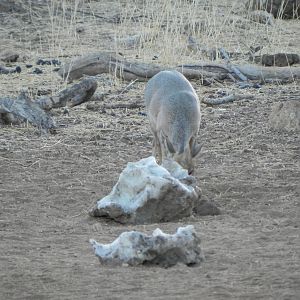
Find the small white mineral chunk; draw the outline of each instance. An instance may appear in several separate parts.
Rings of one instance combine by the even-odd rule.
[[[195,231],[193,226],[191,225],[184,227],[178,227],[176,234],[164,234],[158,227],[150,236],[136,231],[124,232],[114,241],[110,244],[101,244],[92,239],[90,241],[96,255],[102,264],[125,265],[129,265],[133,266],[143,264],[154,264],[166,267],[172,266],[180,262],[189,266],[199,264],[203,259],[200,246],[200,240]]]

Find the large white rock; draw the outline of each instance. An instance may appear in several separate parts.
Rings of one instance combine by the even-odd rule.
[[[195,181],[194,177],[188,175],[187,171],[183,169],[174,161],[164,161],[164,167],[157,164],[154,157],[151,156],[134,163],[129,162],[120,175],[119,179],[109,195],[98,201],[96,207],[89,213],[93,216],[108,217],[122,223],[144,224],[149,223],[154,223],[175,220],[191,215],[195,203],[198,199],[198,195],[194,187]]]
[[[200,240],[195,231],[193,225],[178,228],[176,233],[172,235],[163,233],[159,228],[153,231],[152,235],[146,235],[140,232],[134,231],[122,233],[117,239],[110,244],[101,244],[91,239],[90,242],[93,247],[95,254],[99,259],[102,264],[111,264],[115,265],[124,264],[132,265],[147,264],[153,264],[160,265],[164,267],[170,267],[180,262],[190,266],[198,264],[203,260],[203,256],[201,252],[200,244]]]

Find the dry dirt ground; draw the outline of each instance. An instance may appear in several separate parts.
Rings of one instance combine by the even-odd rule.
[[[142,100],[144,83],[135,83],[130,90],[122,92],[128,83],[118,82],[109,74],[97,76],[99,87],[97,93],[109,92],[102,102],[91,102],[71,109],[68,116],[59,109],[52,111],[59,127],[57,135],[40,136],[37,129],[30,126],[14,126],[0,125],[0,299],[248,299],[300,299],[300,250],[299,233],[300,165],[299,133],[273,131],[268,124],[270,109],[275,102],[298,99],[300,94],[299,82],[284,84],[267,84],[258,89],[250,89],[245,92],[255,95],[255,99],[214,107],[202,106],[203,118],[199,138],[204,144],[203,152],[197,159],[196,177],[206,199],[214,200],[223,212],[220,216],[190,217],[179,222],[136,226],[126,226],[103,219],[90,218],[87,212],[97,200],[109,193],[127,162],[136,161],[151,154],[151,136],[143,106],[139,109],[100,109],[103,104],[126,103]],[[68,34],[56,49],[52,39],[61,39],[56,33],[57,24],[63,28],[63,24],[49,17],[50,7],[31,8],[30,12],[1,13],[0,45],[11,47],[25,54],[19,63],[23,70],[20,74],[0,75],[1,96],[15,96],[26,87],[32,96],[42,93],[54,93],[65,85],[50,66],[42,66],[43,75],[30,74],[33,69],[26,69],[25,63],[35,64],[37,57],[47,58],[51,54],[62,61],[83,51],[109,48],[109,32],[119,27],[107,21],[119,12],[118,1],[110,1],[81,3],[78,10],[93,11],[98,17],[88,15],[80,25],[86,28],[86,36],[68,42]],[[177,266],[167,269],[156,267],[113,267],[100,265],[88,241],[93,238],[100,242],[109,243],[126,230],[138,230],[149,233],[157,227],[169,233],[174,233],[177,227],[192,223],[201,238],[205,261],[198,267]],[[279,21],[285,25],[288,40],[280,38],[274,46],[287,45],[299,53],[299,41],[293,37],[299,21]],[[220,89],[241,92],[230,81],[206,87],[194,80],[193,84],[201,98],[213,94]],[[66,14],[66,22],[72,19],[73,10],[70,15]],[[71,26],[76,27],[78,20],[74,17]],[[126,50],[134,58],[135,49]],[[247,30],[241,38],[247,39]],[[83,14],[78,13],[78,18],[83,18]]]

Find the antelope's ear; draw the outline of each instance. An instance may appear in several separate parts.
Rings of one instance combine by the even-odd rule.
[[[166,137],[166,141],[167,147],[169,152],[173,154],[176,152],[173,145],[172,144],[169,140],[167,136]]]
[[[191,154],[193,158],[197,156],[201,150],[202,149],[202,145],[200,144],[193,143],[191,151]]]

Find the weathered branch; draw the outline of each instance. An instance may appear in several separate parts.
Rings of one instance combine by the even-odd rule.
[[[202,102],[209,105],[218,105],[227,103],[239,100],[249,99],[253,99],[255,97],[252,95],[242,95],[233,94],[219,98],[210,98],[202,99]]]
[[[8,74],[15,73],[19,73],[21,72],[21,68],[18,66],[14,68],[10,68],[6,67],[0,65],[0,74]]]
[[[104,109],[112,109],[121,108],[134,109],[142,107],[145,107],[144,102],[133,102],[131,103],[125,103],[109,104],[111,105],[106,104],[101,107]]]
[[[231,64],[229,56],[225,50],[226,49],[220,48],[219,50],[221,54],[222,54],[224,58],[228,69],[230,69],[236,76],[237,77],[242,81],[246,81],[248,80],[246,76],[240,72],[240,70],[236,67]]]
[[[55,128],[55,123],[51,116],[47,113],[40,107],[38,103],[32,101],[23,93],[16,99],[0,98],[0,117],[7,122],[16,123],[28,120],[27,121],[41,129],[43,131],[47,131]]]
[[[37,103],[45,110],[51,110],[52,108],[65,107],[65,106],[72,107],[76,106],[89,100],[97,89],[97,81],[92,78],[86,78],[79,82],[80,83],[75,84],[70,87],[65,89],[60,92],[55,96],[49,97],[43,97],[36,100]]]
[[[130,62],[126,60],[121,56],[113,53],[100,52],[100,53],[91,54],[75,59],[61,68],[58,73],[66,80],[71,81],[80,78],[84,75],[95,75],[103,73],[110,73],[116,75],[116,76],[126,80],[134,80],[145,81],[166,68],[156,65],[137,62]],[[224,74],[206,71],[205,68],[199,69],[188,68],[183,65],[175,68],[176,69],[184,74],[187,78],[191,79],[208,77],[214,79],[224,79]]]
[[[137,62],[130,62],[121,56],[114,53],[101,52],[99,53],[91,54],[75,59],[68,63],[59,70],[59,75],[65,79],[71,81],[80,78],[85,75],[95,75],[103,73],[110,73],[125,80],[134,80],[145,81],[152,77],[159,72],[166,69],[162,66]],[[248,79],[253,80],[261,80],[266,81],[273,79],[288,81],[300,78],[300,68],[295,68],[285,67],[281,68],[271,67],[265,67],[250,65],[236,65],[230,64],[230,66],[210,62],[206,63],[189,65],[181,65],[170,69],[175,69],[181,72],[189,79],[202,79],[222,80],[231,76],[244,81]]]
[[[259,80],[263,81],[274,80],[289,81],[293,80],[298,79],[300,78],[300,68],[298,67],[267,67],[251,65],[243,65],[241,66],[236,66],[248,79],[253,80]]]
[[[91,78],[87,78],[76,84],[63,90],[57,96],[40,98],[35,101],[30,100],[25,94],[21,94],[17,99],[4,98],[0,98],[0,119],[6,123],[10,123],[14,124],[27,121],[41,129],[43,131],[47,131],[55,128],[55,123],[51,116],[46,112],[53,108],[68,106],[72,107],[89,100],[94,93],[97,87],[97,83],[95,79]]]
[[[300,78],[300,67],[266,67],[253,65],[247,64],[249,65],[235,65],[236,68],[241,72],[250,80],[271,81],[279,80],[280,81],[290,81],[295,80]],[[193,69],[202,69],[205,67],[209,67],[213,70],[214,66],[218,69],[223,69],[224,71],[228,68],[219,64],[210,63],[206,64],[197,64],[191,65]],[[185,65],[188,66],[190,65]]]

